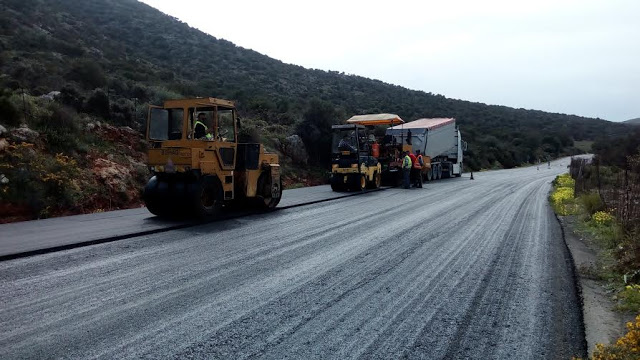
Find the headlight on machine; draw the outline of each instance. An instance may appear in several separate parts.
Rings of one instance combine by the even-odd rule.
[[[358,168],[358,164],[351,164],[351,168]]]

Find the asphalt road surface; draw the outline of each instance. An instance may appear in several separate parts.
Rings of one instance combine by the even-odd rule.
[[[475,173],[475,182],[465,177],[426,184],[424,189],[392,189],[316,204],[228,220],[156,234],[9,261],[0,262],[0,352],[3,358],[270,358],[366,359],[411,358],[492,358],[559,359],[585,355],[584,334],[570,259],[558,224],[546,201],[552,178],[566,169],[567,160],[546,167]]]
[[[17,257],[78,246],[82,244],[105,242],[130,236],[134,234],[140,235],[160,232],[168,229],[188,227],[194,222],[188,219],[176,220],[163,220],[150,213],[146,207],[132,209],[111,211],[98,213],[53,218],[41,220],[20,222],[5,224],[0,224],[0,260]],[[353,195],[355,193],[341,193],[333,192],[329,185],[284,190],[282,199],[277,208],[288,208]],[[232,211],[228,217],[237,217],[243,215],[243,211]],[[244,215],[250,212],[244,211]]]

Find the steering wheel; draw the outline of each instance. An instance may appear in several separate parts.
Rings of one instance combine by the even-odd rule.
[[[218,140],[223,141],[227,140],[226,139],[225,136],[229,133],[229,129],[225,129],[218,132],[218,137],[217,135]]]

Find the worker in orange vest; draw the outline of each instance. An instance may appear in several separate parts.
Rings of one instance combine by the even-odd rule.
[[[415,155],[413,153],[409,152],[409,156],[411,160],[412,164],[412,166],[410,172],[410,182],[412,187],[415,187],[415,176],[416,172],[415,169],[415,165],[417,161],[417,159]]]
[[[422,156],[420,152],[420,150],[416,150],[416,161],[413,162],[414,182],[414,186],[418,188],[422,188],[423,186],[422,175],[422,168],[424,164],[424,161]]]

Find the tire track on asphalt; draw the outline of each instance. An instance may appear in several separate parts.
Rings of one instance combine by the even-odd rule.
[[[0,329],[0,344],[8,357],[103,357],[281,358],[285,357],[336,358],[442,357],[448,352],[463,357],[526,357],[548,348],[571,348],[571,344],[551,342],[544,333],[563,334],[572,332],[572,324],[550,325],[558,314],[551,297],[566,282],[555,280],[549,273],[567,264],[558,264],[545,237],[551,237],[546,218],[539,218],[546,208],[545,202],[532,200],[547,190],[551,175],[524,169],[478,174],[476,182],[445,181],[427,185],[426,189],[405,191],[394,189],[337,201],[237,219],[133,239],[118,242],[0,263],[0,322],[10,325]],[[534,339],[528,346],[514,349],[514,339]],[[505,323],[521,328],[519,333],[505,327]],[[484,332],[490,339],[473,336],[476,331]],[[522,321],[536,315],[529,325]],[[520,238],[516,244],[509,237]]]

